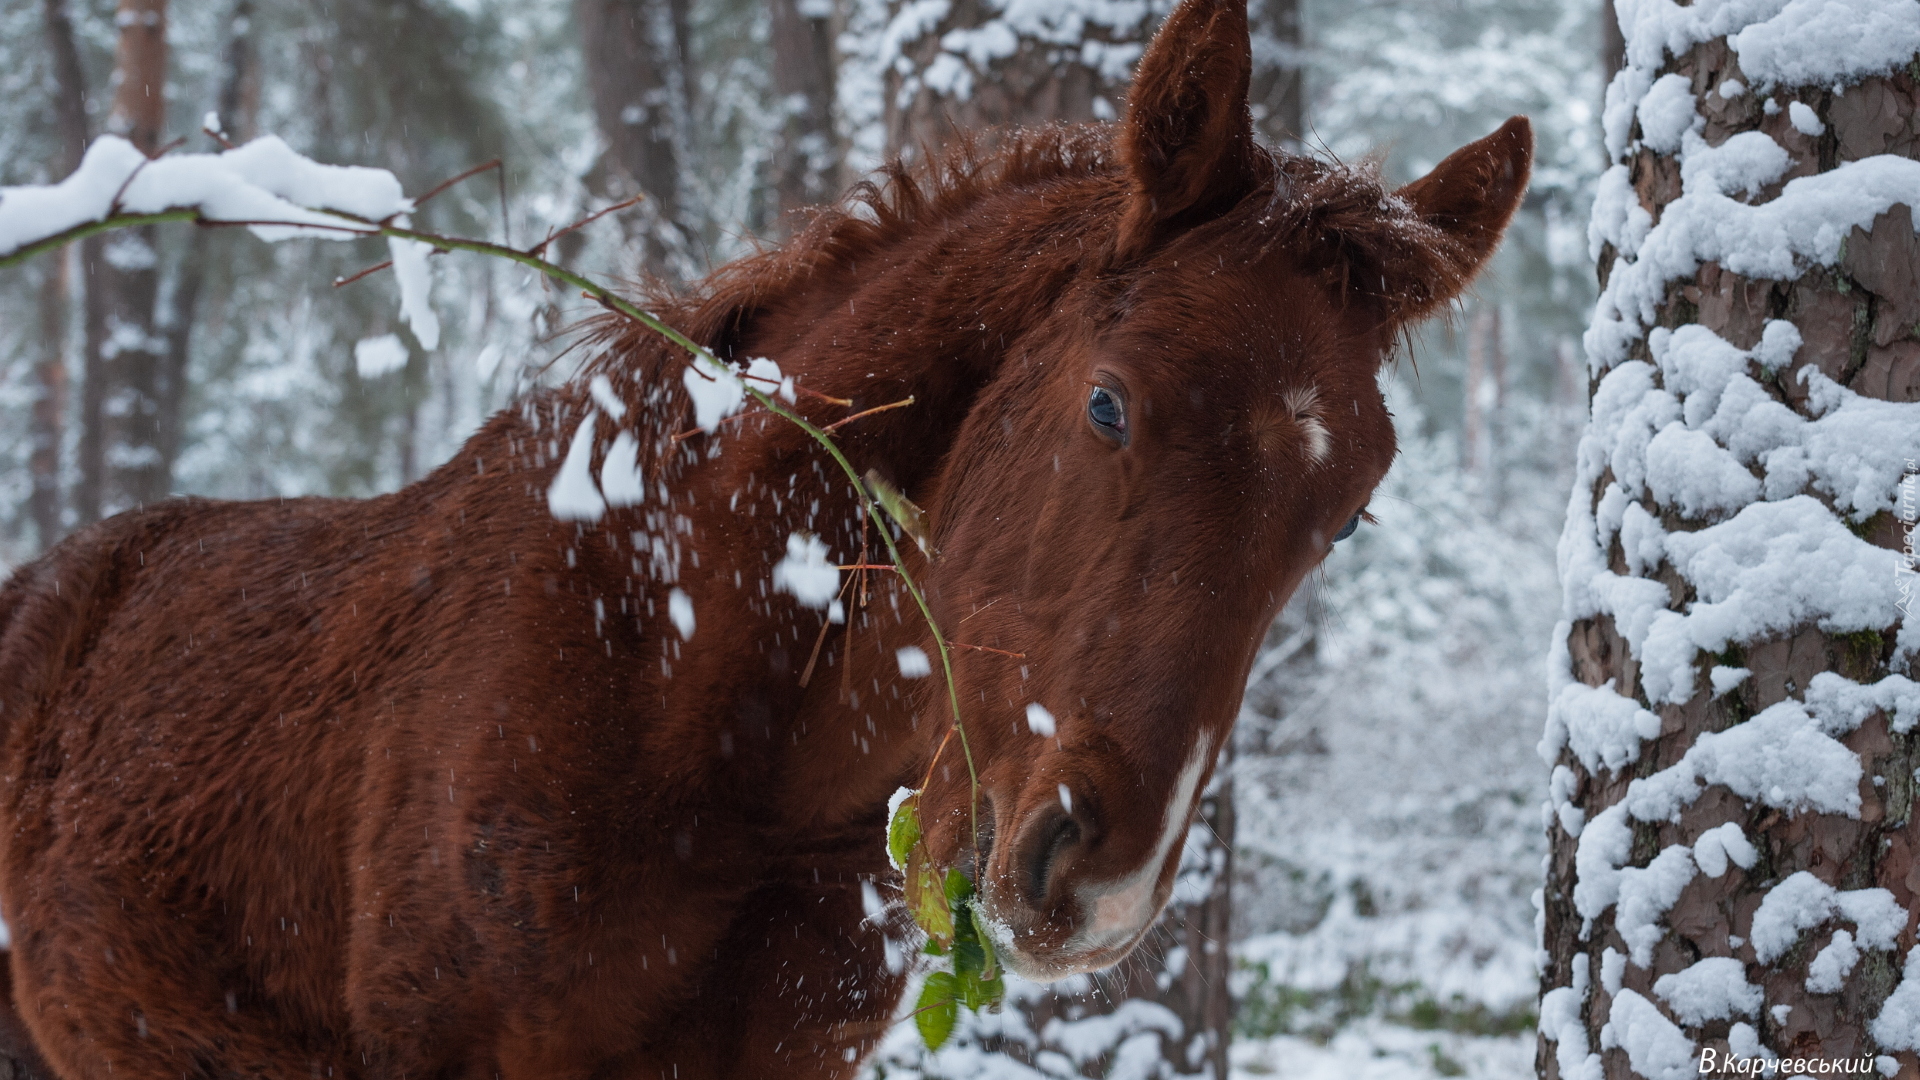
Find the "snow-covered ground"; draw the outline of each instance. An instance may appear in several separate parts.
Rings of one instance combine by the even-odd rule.
[[[1461,1077],[1471,1080],[1529,1080],[1533,1075],[1535,1039],[1532,1033],[1495,1037],[1463,1035],[1442,1031],[1422,1031],[1387,1022],[1369,1021],[1350,1026],[1325,1044],[1294,1036],[1237,1040],[1231,1051],[1232,1080],[1408,1080]]]

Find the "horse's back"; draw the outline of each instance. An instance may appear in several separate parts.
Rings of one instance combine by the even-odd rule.
[[[297,1020],[280,1034],[338,1032],[344,1027],[340,988],[346,862],[364,756],[354,747],[361,714],[358,630],[339,617],[334,602],[379,540],[379,505],[328,500],[234,503],[176,500],[122,515],[84,530],[19,572],[0,593],[0,722],[5,724],[3,810],[5,915],[13,932],[19,1007],[67,1071],[88,1071],[48,1024],[96,1032],[102,1016],[131,1040],[181,1028],[164,1011],[225,1019],[233,1029],[195,1031],[208,1049],[246,1039],[248,1013]],[[326,1048],[295,1043],[260,1060],[304,1068],[327,1057]]]

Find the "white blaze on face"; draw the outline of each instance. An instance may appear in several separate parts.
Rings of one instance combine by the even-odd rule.
[[[1155,890],[1170,854],[1184,836],[1188,819],[1199,793],[1200,779],[1212,758],[1212,737],[1202,734],[1182,768],[1165,809],[1161,832],[1146,860],[1134,872],[1116,881],[1084,885],[1078,895],[1090,922],[1072,938],[1067,948],[1072,952],[1095,951],[1122,945],[1134,939],[1157,915]]]

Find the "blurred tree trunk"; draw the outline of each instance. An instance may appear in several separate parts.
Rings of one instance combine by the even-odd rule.
[[[211,241],[211,230],[193,229],[176,277],[165,331],[166,349],[159,386],[158,409],[159,447],[169,478],[182,442],[192,332],[198,313]],[[258,114],[260,77],[252,34],[253,0],[236,0],[230,20],[223,75],[214,104],[226,141],[239,146],[254,137]]]
[[[785,216],[802,207],[820,204],[834,197],[840,187],[840,149],[833,125],[836,73],[832,0],[772,0],[771,25],[774,90],[778,108],[785,117],[773,158],[773,182],[782,232],[797,226]]]
[[[45,275],[39,299],[41,355],[34,369],[35,397],[31,418],[29,471],[31,476],[30,511],[41,551],[51,546],[62,535],[61,462],[69,388],[66,354],[68,316],[71,299],[72,253],[64,250],[45,262]],[[56,167],[62,177],[77,170],[89,139],[86,104],[87,88],[65,0],[45,0],[44,11],[47,48],[55,76],[55,98],[52,104],[60,135],[61,152]]]
[[[647,272],[670,278],[693,272],[681,181],[681,148],[687,144],[686,126],[692,82],[688,68],[686,0],[576,0],[576,15],[583,40],[583,53],[596,122],[607,149],[588,177],[588,188],[611,202],[643,193],[647,200],[620,220],[635,223],[628,239],[640,245],[640,264]]]
[[[81,483],[74,502],[83,523],[166,496],[169,484],[160,438],[160,408],[167,341],[156,324],[159,269],[153,226],[117,232],[84,244],[82,260],[87,276],[86,348],[80,449]],[[167,68],[167,0],[120,0],[115,17],[119,30],[108,132],[124,136],[149,157],[158,154],[165,121],[165,87]]]
[[[1701,1064],[1704,1055],[1825,1059],[1858,1074],[1920,1078],[1920,952],[1914,951],[1920,884],[1919,774],[1911,610],[1913,508],[1920,474],[1920,405],[1901,405],[1893,428],[1826,424],[1841,442],[1753,451],[1748,440],[1801,431],[1811,418],[1920,401],[1920,249],[1909,204],[1854,227],[1833,257],[1797,250],[1792,280],[1742,276],[1716,261],[1692,261],[1676,200],[1712,178],[1681,177],[1681,131],[1698,131],[1691,153],[1734,144],[1783,148],[1786,178],[1834,172],[1864,158],[1903,168],[1920,155],[1913,67],[1836,86],[1808,51],[1814,85],[1758,87],[1722,35],[1636,73],[1669,86],[1662,117],[1650,93],[1629,142],[1616,136],[1611,182],[1626,204],[1595,208],[1603,295],[1588,339],[1594,399],[1560,557],[1569,608],[1542,754],[1551,757],[1550,856],[1541,904],[1544,971],[1537,1073],[1550,1080],[1735,1073]],[[1648,320],[1618,287],[1652,271],[1663,297]],[[1850,565],[1861,569],[1852,600],[1803,579]],[[1726,261],[1749,258],[1725,199]],[[1799,34],[1846,30],[1847,8],[1834,8]],[[1781,196],[1777,179],[1750,197],[1755,205]],[[1819,538],[1819,556],[1787,557]]]
[[[979,132],[1002,126],[1115,119],[1124,108],[1125,92],[1134,65],[1156,22],[1144,6],[1010,5],[992,0],[954,0],[945,16],[912,40],[901,42],[899,61],[887,67],[884,121],[889,152],[916,159],[925,147],[940,147],[962,131]]]
[[[1105,979],[1111,1000],[1150,1000],[1169,1008],[1185,1025],[1182,1037],[1161,1039],[1161,1056],[1176,1075],[1227,1080],[1229,1048],[1235,1009],[1231,991],[1231,893],[1235,826],[1231,742],[1201,803],[1201,812],[1188,838],[1173,902],[1138,950]]]
[[[1618,17],[1614,0],[1600,0],[1599,18],[1601,35],[1599,46],[1603,84],[1609,83],[1625,62],[1625,40]]]
[[[1297,152],[1306,139],[1305,59],[1300,0],[1253,0],[1249,11],[1254,55],[1254,73],[1249,91],[1257,129],[1271,144]]]

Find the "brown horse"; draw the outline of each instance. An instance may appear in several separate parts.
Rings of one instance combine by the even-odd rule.
[[[4,900],[18,1013],[58,1077],[264,1076],[537,1078],[847,1076],[893,1017],[906,975],[875,898],[898,886],[882,847],[888,795],[931,772],[922,807],[934,859],[974,870],[1006,965],[1040,980],[1116,962],[1164,904],[1183,835],[1267,623],[1369,498],[1395,453],[1376,373],[1404,327],[1454,298],[1491,253],[1527,182],[1532,136],[1520,118],[1391,194],[1369,173],[1258,149],[1249,122],[1245,0],[1185,0],[1145,56],[1121,124],[1009,135],[992,154],[961,153],[820,215],[794,243],[730,266],[663,315],[725,359],[772,358],[802,385],[855,404],[797,399],[818,423],[912,396],[913,405],[857,419],[839,433],[856,468],[877,470],[926,508],[936,557],[903,548],[955,650],[961,716],[979,775],[979,832],[964,756],[936,750],[953,725],[940,677],[904,678],[901,649],[936,649],[898,582],[876,571],[841,592],[844,626],[788,574],[813,535],[838,563],[885,560],[843,475],[793,425],[753,411],[695,435],[682,355],[635,328],[606,326],[587,376],[496,416],[451,462],[408,490],[368,501],[169,502],[123,515],[78,534],[0,590],[0,725],[4,725]]]

